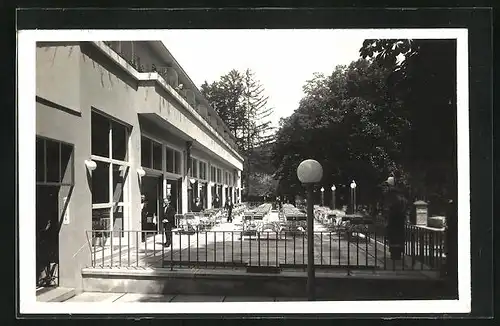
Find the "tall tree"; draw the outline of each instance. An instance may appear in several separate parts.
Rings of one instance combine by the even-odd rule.
[[[273,140],[273,131],[269,117],[273,112],[273,108],[268,107],[268,98],[265,94],[265,90],[263,86],[255,77],[255,73],[248,69],[242,73],[234,69],[216,81],[210,84],[206,82],[202,85],[201,90],[203,94],[214,108],[236,138],[239,149],[245,158],[244,169],[242,175],[244,185],[247,193],[251,192],[251,187],[250,176],[253,172],[258,173],[265,173],[258,169],[252,172],[254,166],[266,166],[269,155],[263,157],[255,153],[262,153],[262,149],[267,144]]]
[[[242,130],[242,126],[248,122],[245,107],[241,105],[241,101],[244,91],[243,76],[237,70],[231,70],[228,74],[224,75],[219,80],[209,84],[205,81],[201,87],[201,92],[207,99],[217,113],[226,124],[231,132],[235,135],[237,144],[241,150],[244,145]]]

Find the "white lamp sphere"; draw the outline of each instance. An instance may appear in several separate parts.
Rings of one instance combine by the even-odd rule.
[[[395,181],[394,177],[390,176],[392,177],[388,177],[387,181],[386,181],[389,185],[393,186],[395,185]]]
[[[308,159],[301,162],[297,169],[297,175],[299,180],[303,183],[316,183],[321,181],[323,174],[323,170],[321,164],[315,160],[311,159]]]
[[[331,188],[332,191],[335,191],[336,189],[335,185],[334,184]]]
[[[324,187],[321,187],[320,191],[321,189],[321,192],[324,192],[325,188],[324,190]]]
[[[354,181],[350,184],[350,187],[353,189],[355,189],[357,185],[356,184]]]

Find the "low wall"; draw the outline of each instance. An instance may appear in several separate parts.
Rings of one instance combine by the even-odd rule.
[[[90,292],[102,292],[166,294],[188,294],[236,296],[306,297],[306,290],[307,280],[305,272],[283,272],[279,274],[256,274],[233,270],[183,270],[171,271],[167,269],[111,269],[90,268],[82,270],[83,282],[83,290]],[[344,272],[316,272],[316,295],[318,299],[329,300],[354,300],[427,299],[453,299],[443,280],[429,277],[424,274],[415,272],[399,273],[395,272],[385,273],[375,273],[367,271],[357,271],[349,276]]]

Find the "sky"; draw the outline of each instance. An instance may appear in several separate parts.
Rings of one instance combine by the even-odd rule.
[[[306,81],[312,79],[314,73],[318,72],[327,75],[331,74],[337,65],[346,65],[359,58],[359,50],[365,37],[357,33],[335,30],[266,30],[173,30],[165,31],[162,41],[195,84],[200,88],[204,81],[212,82],[217,80],[232,69],[243,71],[249,68],[254,72],[254,76],[263,86],[268,99],[268,106],[274,108],[274,114],[270,117],[274,126],[278,126],[279,118],[290,116],[298,106],[303,94],[302,88]]]

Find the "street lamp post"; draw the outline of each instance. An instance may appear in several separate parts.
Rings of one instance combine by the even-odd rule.
[[[335,185],[332,185],[331,189],[332,193],[332,209],[334,210],[336,209],[335,205],[336,207],[335,199],[336,201],[335,192],[336,188]]]
[[[321,187],[320,192],[321,190],[321,206],[324,206],[324,191],[325,191],[324,187]]]
[[[314,228],[313,205],[313,184],[321,181],[323,174],[323,170],[321,164],[315,160],[308,159],[301,162],[297,169],[297,175],[299,180],[306,186],[307,192],[307,238],[308,250],[307,275],[308,301],[315,301],[315,282],[314,259]]]
[[[356,190],[355,190],[357,186],[354,180],[353,180],[351,184],[350,183],[351,191],[352,212],[355,213],[356,209]]]

